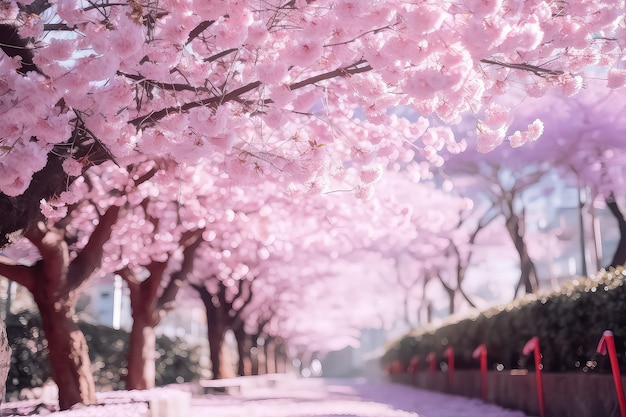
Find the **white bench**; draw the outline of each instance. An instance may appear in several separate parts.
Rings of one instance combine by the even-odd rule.
[[[203,394],[216,393],[226,393],[241,392],[242,382],[240,378],[224,378],[226,379],[204,380],[200,380],[199,383],[200,387],[202,388]]]

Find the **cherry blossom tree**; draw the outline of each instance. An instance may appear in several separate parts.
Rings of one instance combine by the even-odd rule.
[[[154,387],[156,374],[155,365],[156,327],[167,313],[175,307],[177,297],[193,268],[193,261],[197,249],[202,241],[201,236],[206,220],[191,213],[199,203],[191,197],[203,198],[203,193],[193,195],[211,182],[208,172],[205,182],[189,181],[197,173],[198,169],[181,170],[162,160],[159,164],[149,163],[151,176],[127,195],[128,205],[123,215],[118,218],[113,235],[105,246],[105,269],[122,277],[126,283],[130,294],[131,313],[133,320],[129,343],[126,389],[145,389]],[[163,182],[162,177],[172,175],[168,171],[173,167],[180,182]],[[180,207],[180,200],[185,200],[187,204],[185,210]]]
[[[22,285],[30,291],[41,314],[43,328],[48,344],[52,375],[59,388],[59,404],[62,409],[66,409],[77,403],[91,404],[95,402],[95,391],[87,345],[83,335],[74,319],[76,303],[84,283],[98,274],[104,252],[103,246],[110,236],[120,211],[120,198],[107,198],[107,194],[103,195],[103,189],[112,184],[118,185],[115,178],[122,175],[116,167],[103,167],[99,177],[87,176],[82,180],[74,183],[73,189],[61,197],[72,203],[67,212],[49,205],[41,207],[51,216],[47,222],[39,221],[36,228],[29,228],[24,237],[33,245],[35,255],[27,265],[4,257],[0,263],[0,274]],[[77,194],[86,195],[86,199],[74,200]],[[75,188],[83,188],[81,193]]]
[[[564,182],[583,191],[586,187],[590,192],[589,202],[603,200],[616,219],[621,238],[612,258],[606,265],[615,266],[626,264],[626,224],[623,213],[618,204],[619,199],[623,197],[624,171],[626,164],[626,150],[621,131],[626,124],[623,101],[625,93],[623,89],[609,89],[601,81],[590,79],[580,93],[573,97],[552,93],[537,99],[530,99],[514,113],[515,121],[518,125],[525,125],[530,119],[539,117],[545,120],[544,138],[537,143],[537,152],[544,155],[553,155],[552,165]]]
[[[370,199],[383,168],[417,159],[421,164],[420,175],[443,163],[442,149],[462,150],[463,146],[448,129],[430,127],[426,119],[399,117],[398,108],[408,108],[446,124],[456,124],[468,113],[480,121],[475,145],[482,151],[494,149],[507,136],[502,117],[506,110],[492,103],[513,85],[536,97],[553,88],[572,94],[580,89],[586,65],[609,68],[609,86],[618,88],[626,83],[625,72],[617,67],[626,37],[622,1],[545,2],[516,0],[418,3],[383,0],[366,3],[356,0],[193,1],[140,2],[12,0],[0,5],[0,172],[1,248],[23,234],[37,246],[43,260],[30,266],[6,265],[7,272],[38,293],[42,306],[61,293],[55,304],[63,309],[50,314],[69,326],[74,297],[82,282],[99,268],[104,242],[127,222],[113,226],[122,206],[145,172],[130,175],[117,194],[108,194],[94,203],[76,242],[67,242],[65,232],[50,228],[90,192],[88,171],[101,164],[117,178],[128,174],[110,164],[132,169],[166,159],[173,164],[160,179],[174,187],[185,187],[175,172],[203,164],[239,185],[268,184],[298,204],[301,197],[345,189],[364,201]],[[203,249],[217,243],[209,266],[227,281],[237,282],[264,252],[227,223],[261,207],[240,188],[215,188],[204,193],[204,199],[188,199],[176,213],[183,213],[180,235],[210,224],[218,228],[203,230]],[[355,217],[371,220],[354,226],[349,239],[335,226],[299,244],[315,254],[337,239],[329,258],[381,240],[383,212],[374,219],[365,206]],[[92,385],[86,378],[84,384],[62,382],[61,407],[93,402]],[[350,218],[349,203],[338,210],[327,197],[323,202],[327,224]],[[120,268],[155,267],[165,260],[139,250],[140,262],[122,261]],[[55,269],[52,288],[35,287],[33,275],[36,268]],[[211,212],[201,209],[211,191],[235,199]],[[537,122],[508,138],[517,145],[537,137],[541,129]],[[319,216],[302,213],[305,225],[320,228]],[[85,365],[85,349],[58,360],[82,358]],[[519,236],[519,215],[508,227]],[[297,246],[285,243],[278,251],[288,253]],[[203,179],[196,175],[191,187],[201,187]],[[70,243],[78,246],[76,258],[71,258]],[[222,261],[236,251],[236,263]],[[161,246],[153,255],[168,256]],[[532,287],[531,276],[520,281]]]
[[[589,64],[610,68],[620,60],[624,39],[623,8],[620,0],[569,2],[520,2],[516,0],[418,3],[383,0],[365,4],[356,0],[228,1],[206,4],[200,1],[140,2],[13,0],[4,3],[0,15],[3,54],[0,60],[2,162],[2,243],[10,242],[12,234],[26,229],[36,218],[40,201],[60,194],[70,181],[92,165],[111,159],[124,166],[138,159],[158,159],[167,154],[180,163],[192,163],[218,155],[222,169],[241,182],[269,179],[306,184],[319,191],[347,160],[355,167],[367,166],[374,159],[395,160],[413,146],[430,163],[440,163],[435,147],[421,139],[421,126],[394,118],[387,110],[406,105],[425,115],[436,115],[445,123],[455,123],[463,113],[481,114],[494,97],[505,93],[510,85],[522,85],[529,94],[538,95],[553,87],[574,93],[582,85],[581,72]],[[480,148],[491,149],[504,138],[500,129],[480,129]],[[621,69],[611,69],[611,86],[621,86],[625,78]]]
[[[526,205],[530,190],[537,185],[550,169],[552,159],[557,155],[546,155],[537,150],[541,141],[533,142],[538,136],[537,130],[530,125],[529,132],[534,132],[532,137],[526,134],[524,138],[528,143],[518,150],[506,144],[486,154],[481,153],[470,145],[475,141],[480,142],[480,138],[476,137],[470,133],[466,138],[470,143],[468,151],[449,156],[442,171],[467,194],[471,194],[479,201],[486,201],[504,217],[506,230],[519,256],[520,278],[516,286],[515,295],[522,287],[527,294],[538,290],[538,279],[535,264],[530,256],[526,237]],[[510,126],[509,116],[502,113],[500,124]],[[509,138],[509,144],[522,145],[515,142],[519,130]]]
[[[126,266],[117,272],[125,281],[129,289],[132,316],[133,322],[130,335],[126,383],[126,389],[149,389],[155,386],[156,374],[155,363],[156,341],[155,327],[159,324],[166,313],[174,308],[179,289],[185,284],[188,274],[192,272],[193,259],[195,252],[202,241],[199,235],[202,231],[191,231],[181,235],[179,243],[182,251],[182,259],[178,267],[168,268],[170,259],[174,254],[167,254],[167,261],[160,261],[153,260],[143,268],[135,269]],[[147,277],[141,276],[148,273]]]

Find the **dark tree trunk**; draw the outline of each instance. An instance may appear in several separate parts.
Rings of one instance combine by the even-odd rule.
[[[520,279],[516,286],[515,295],[517,295],[518,290],[523,286],[526,293],[532,293],[538,290],[538,280],[534,263],[530,257],[526,243],[522,232],[521,225],[522,220],[517,215],[513,214],[506,218],[506,226],[515,248],[518,253],[520,260],[520,271],[521,269]]]
[[[251,366],[251,375],[259,375],[260,370],[259,369],[260,367],[259,358],[258,339],[256,335],[251,335],[251,346],[250,350]]]
[[[626,264],[626,221],[623,214],[618,205],[613,195],[611,195],[605,199],[607,206],[617,221],[620,234],[620,238],[609,267],[617,267]]]
[[[42,259],[32,266],[6,265],[2,268],[6,276],[26,286],[32,294],[40,312],[43,330],[48,341],[49,357],[53,377],[59,389],[59,406],[63,411],[79,403],[92,404],[96,403],[95,390],[87,344],[84,336],[74,319],[74,309],[82,284],[97,272],[102,256],[102,246],[110,236],[112,226],[117,219],[120,207],[110,207],[101,217],[88,242],[76,257],[70,263],[68,246],[63,231],[54,228],[49,229],[41,222],[26,232],[26,237],[38,248]]]
[[[156,353],[156,341],[154,311],[150,303],[140,297],[140,292],[131,293],[131,304],[133,321],[129,345],[126,384],[126,389],[133,390],[140,390],[153,388],[155,386],[156,374],[155,351]]]
[[[233,329],[236,341],[237,341],[238,361],[237,375],[242,376],[246,375],[246,367],[249,373],[250,351],[248,344],[249,338],[245,332],[242,324],[234,329]]]
[[[270,338],[266,338],[266,341],[264,345],[264,353],[266,365],[266,374],[272,374],[276,373],[275,347],[274,341]]]
[[[218,379],[222,378],[221,365],[222,363],[221,352],[224,341],[226,330],[225,326],[213,317],[207,315],[208,325],[207,324],[210,355],[210,360],[212,365],[213,379]]]
[[[155,361],[156,343],[156,335],[154,326],[142,320],[138,320],[134,317],[130,339],[128,361],[128,372],[126,380],[126,389],[133,390],[141,390],[154,388],[156,379],[156,365]]]
[[[43,330],[48,343],[50,364],[53,378],[59,389],[59,406],[61,410],[66,410],[78,403],[89,404],[96,404],[95,386],[91,370],[91,364],[88,352],[88,347],[84,335],[73,318],[74,312],[73,303],[70,298],[58,299],[52,299],[45,286],[41,286],[32,293],[40,312]]]
[[[238,294],[231,300],[228,299],[227,293],[228,289],[223,282],[218,281],[218,291],[214,294],[210,293],[204,284],[192,284],[192,287],[197,291],[201,298],[205,307],[206,313],[210,355],[210,359],[213,369],[213,378],[217,379],[228,376],[223,373],[221,367],[223,361],[221,350],[224,345],[226,331],[230,329],[234,331],[241,326],[243,326],[241,315],[242,309],[252,300],[251,281],[241,279],[238,283]],[[233,371],[230,363],[224,363],[224,371],[228,370],[227,374],[232,375]],[[235,300],[243,301],[238,310],[232,306]]]
[[[202,285],[195,285],[193,286],[200,295],[206,310],[207,328],[209,347],[209,354],[212,367],[213,379],[218,379],[222,378],[221,365],[221,351],[228,325],[227,319],[219,305],[214,305],[214,296]]]
[[[275,356],[276,370],[277,373],[287,373],[287,368],[288,358],[286,352],[285,347],[282,340],[276,339],[275,342],[275,347],[274,352]]]
[[[130,336],[130,342],[128,354],[128,373],[126,379],[126,389],[135,389],[140,390],[154,388],[156,381],[156,365],[155,361],[156,339],[155,329],[167,312],[173,308],[179,291],[193,267],[193,259],[196,250],[202,240],[200,231],[195,231],[184,234],[181,238],[181,245],[185,246],[183,253],[184,257],[180,270],[172,273],[168,284],[159,297],[158,292],[164,280],[164,275],[168,262],[153,262],[146,267],[150,275],[143,281],[138,280],[134,273],[127,268],[117,271],[126,282],[130,291],[130,297],[133,323]]]

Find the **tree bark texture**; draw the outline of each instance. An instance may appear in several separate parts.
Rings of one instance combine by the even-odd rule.
[[[12,351],[7,338],[6,328],[4,322],[0,322],[0,405],[4,400],[6,389],[7,378],[11,363],[11,355]]]
[[[82,332],[73,318],[74,314],[74,303],[71,298],[51,299],[45,287],[37,287],[42,289],[33,293],[41,315],[42,323],[42,328],[48,342],[49,356],[48,356],[53,378],[59,389],[59,406],[61,410],[66,410],[79,403],[90,405],[96,403],[95,386],[91,370],[91,363],[88,352],[88,345]]]
[[[233,331],[237,342],[238,360],[237,375],[239,376],[250,375],[250,355],[249,336],[245,332],[243,325],[233,329]]]
[[[515,248],[519,255],[520,261],[520,267],[521,271],[520,278],[516,287],[515,294],[517,294],[518,290],[523,286],[526,293],[532,293],[538,290],[538,280],[534,263],[531,258],[522,232],[521,225],[522,220],[516,214],[512,214],[506,218],[506,226]]]
[[[128,364],[127,368],[128,372],[126,379],[126,389],[133,390],[140,390],[154,388],[156,377],[156,364],[155,360],[156,344],[155,322],[153,314],[153,310],[149,302],[143,302],[139,294],[131,292],[131,303],[133,322],[131,331],[128,354]]]
[[[613,195],[606,198],[607,206],[617,221],[620,234],[620,238],[609,267],[617,267],[626,264],[626,220]]]
[[[234,330],[244,325],[240,316],[244,307],[252,300],[251,281],[245,280],[239,280],[238,285],[238,293],[229,301],[227,294],[228,289],[223,282],[219,282],[218,289],[215,294],[210,293],[204,284],[192,284],[192,287],[198,292],[205,307],[206,312],[210,359],[213,370],[213,379],[219,379],[224,377],[221,367],[223,361],[221,350],[224,344],[225,335],[227,330]],[[243,300],[242,305],[237,309],[233,308],[234,301],[238,299]],[[225,369],[231,369],[229,365]],[[230,375],[234,371],[228,371]]]
[[[226,330],[228,329],[228,317],[225,316],[216,297],[209,293],[207,289],[201,285],[194,286],[200,295],[206,310],[208,340],[209,344],[209,354],[212,367],[213,379],[219,379],[222,377],[220,368],[221,360],[221,349],[224,342]]]
[[[130,291],[130,296],[133,324],[131,331],[128,355],[128,373],[126,379],[126,389],[135,389],[140,390],[153,388],[156,383],[156,338],[155,329],[167,312],[173,308],[179,291],[193,267],[193,259],[196,250],[202,240],[200,231],[196,231],[186,234],[181,240],[181,244],[187,245],[183,251],[184,257],[180,270],[171,274],[169,283],[159,295],[159,291],[165,279],[164,275],[168,262],[153,262],[147,266],[150,276],[141,282],[130,269],[126,268],[118,272],[126,282]]]

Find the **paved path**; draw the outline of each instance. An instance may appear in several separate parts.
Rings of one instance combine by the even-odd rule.
[[[240,393],[210,395],[193,399],[191,415],[201,417],[389,417],[526,417],[523,412],[507,410],[477,400],[420,390],[411,387],[383,382],[368,382],[364,380],[314,379],[290,379],[281,381],[271,388],[250,387],[244,386]]]

